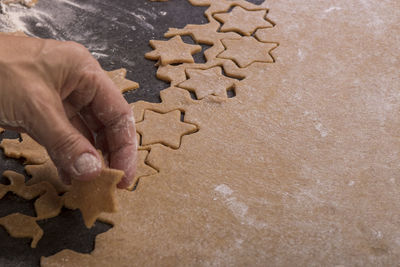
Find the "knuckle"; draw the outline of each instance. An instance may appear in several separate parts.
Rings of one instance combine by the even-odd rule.
[[[57,162],[64,160],[70,161],[73,157],[73,153],[80,144],[81,143],[80,139],[81,139],[79,135],[77,134],[62,134],[55,138],[53,144],[51,144],[51,148],[49,149],[49,153],[52,158]]]

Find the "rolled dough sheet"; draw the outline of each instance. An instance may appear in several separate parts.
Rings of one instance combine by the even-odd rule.
[[[258,41],[280,43],[274,54],[275,64],[254,62],[239,71],[246,76],[237,86],[236,97],[220,102],[209,96],[200,101],[193,101],[186,90],[174,87],[163,91],[163,104],[136,103],[134,108],[137,120],[141,118],[146,110],[165,112],[178,108],[185,111],[185,120],[199,126],[199,132],[185,136],[179,149],[173,150],[161,144],[152,145],[148,161],[160,172],[141,181],[134,193],[121,191],[118,196],[123,212],[104,216],[106,220],[114,223],[114,228],[98,237],[95,250],[88,256],[67,250],[48,258],[42,258],[42,266],[56,266],[62,262],[66,266],[93,266],[128,265],[133,261],[138,265],[171,265],[292,266],[322,265],[326,266],[379,265],[395,265],[400,262],[399,227],[400,194],[399,165],[400,146],[398,137],[400,101],[398,94],[400,83],[398,74],[400,42],[400,9],[395,1],[340,1],[335,3],[315,0],[309,2],[280,0],[268,2],[269,16],[276,23],[276,27],[257,30],[254,36]],[[206,13],[209,18],[218,10],[225,9],[231,1],[191,0],[199,4],[215,3]],[[231,59],[244,56],[239,54]]]
[[[400,11],[396,2],[356,1],[324,2],[314,0],[310,2],[278,0],[259,6],[253,6],[254,10],[269,8],[268,17],[276,23],[275,27],[258,29],[252,38],[264,43],[279,42],[279,47],[270,55],[276,63],[254,60],[243,67],[236,65],[247,53],[240,53],[225,60],[217,56],[225,50],[220,33],[207,59],[212,62],[200,65],[161,66],[174,85],[177,79],[186,79],[186,68],[208,69],[221,65],[228,77],[245,78],[236,84],[236,97],[225,99],[207,96],[200,100],[192,100],[187,89],[173,86],[163,91],[161,104],[138,102],[133,107],[136,120],[140,122],[148,111],[166,114],[174,110],[184,112],[184,121],[199,127],[198,132],[182,137],[179,149],[173,149],[160,142],[149,144],[150,153],[145,160],[159,172],[140,180],[134,193],[120,189],[117,194],[121,212],[102,216],[102,220],[114,224],[113,228],[97,237],[95,249],[91,254],[82,254],[67,250],[41,260],[42,266],[129,266],[134,262],[138,265],[189,265],[276,266],[311,265],[395,265],[400,262],[399,227],[400,195],[399,164],[400,146],[398,137],[400,101],[398,94],[400,83],[398,76],[400,41],[397,37],[400,33]],[[212,5],[206,12],[211,24],[199,26],[209,31],[218,24],[212,14],[228,12],[234,4],[251,11],[252,6],[242,1],[191,0],[192,4]]]

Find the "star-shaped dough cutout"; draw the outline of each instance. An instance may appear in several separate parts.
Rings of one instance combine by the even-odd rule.
[[[217,56],[219,58],[230,59],[237,63],[239,67],[243,68],[248,66],[254,62],[258,62],[273,63],[274,59],[270,53],[273,49],[277,47],[277,43],[266,43],[257,41],[254,37],[244,37],[240,39],[222,39],[221,41],[226,48],[227,49]]]
[[[186,72],[189,78],[189,79],[179,84],[179,87],[195,92],[197,99],[202,99],[208,95],[213,95],[227,98],[227,90],[231,88],[235,84],[235,79],[229,78],[223,75],[221,67],[214,67],[209,69],[204,70],[198,69],[187,69]]]
[[[165,145],[174,149],[179,149],[181,141],[181,137],[188,134],[193,133],[197,131],[197,126],[187,123],[181,121],[181,110],[175,110],[164,114],[156,112],[149,110],[145,110],[144,117],[143,121],[136,124],[137,131],[141,134],[142,138],[142,146],[150,145],[158,143]]]
[[[156,40],[150,40],[150,44],[154,50],[145,54],[145,58],[153,60],[160,60],[162,66],[163,65],[178,63],[194,63],[193,54],[201,51],[202,49],[200,45],[193,45],[185,43],[183,41],[179,35],[178,35],[166,41]]]
[[[140,150],[138,151],[137,162],[137,167],[135,176],[131,186],[127,189],[131,190],[133,189],[139,179],[139,178],[152,175],[158,173],[158,171],[146,163],[146,159],[149,153],[149,151],[145,150]]]
[[[26,164],[41,164],[46,162],[49,158],[46,149],[35,141],[29,135],[22,133],[21,136],[22,141],[20,143],[18,139],[3,139],[1,143],[0,142],[0,147],[4,149],[4,154],[9,157],[16,158],[21,158],[21,157],[26,159]]]
[[[122,93],[139,88],[139,84],[133,81],[126,79],[127,70],[125,68],[121,68],[116,70],[106,72],[110,79],[114,82],[121,92]]]
[[[116,208],[115,194],[117,189],[117,185],[123,177],[124,175],[123,171],[107,168],[103,168],[99,176],[90,181],[83,181],[72,179],[72,185],[70,191],[64,194],[64,206],[70,209],[80,209],[86,226],[87,228],[91,228],[102,212],[116,212],[117,206]]]
[[[220,30],[223,32],[232,32],[230,31],[238,32],[244,35],[249,36],[253,34],[257,29],[262,28],[269,28],[274,26],[270,22],[265,19],[268,10],[249,11],[239,6],[235,6],[230,13],[224,13],[214,14],[214,17],[218,20],[223,23],[223,25]]]

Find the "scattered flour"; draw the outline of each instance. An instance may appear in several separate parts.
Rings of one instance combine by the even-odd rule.
[[[223,202],[232,213],[241,223],[246,225],[253,226],[259,229],[267,227],[267,224],[258,220],[252,216],[248,214],[248,207],[245,203],[240,201],[234,196],[232,196],[234,192],[230,187],[224,184],[220,184],[213,189],[223,197]]]
[[[142,27],[147,28],[151,30],[154,30],[154,26],[146,21],[146,17],[144,15],[138,14],[134,12],[129,12],[136,20]]]
[[[325,13],[329,13],[333,11],[338,11],[342,9],[341,7],[331,6],[333,7],[329,7],[329,8],[324,10]]]

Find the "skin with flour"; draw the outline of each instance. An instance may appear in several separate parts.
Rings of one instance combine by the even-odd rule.
[[[136,145],[134,118],[131,109],[116,86],[85,47],[73,42],[64,42],[17,36],[0,35],[0,80],[2,81],[0,95],[0,123],[1,127],[22,132],[26,132],[41,144],[45,146],[63,181],[69,183],[71,177],[78,179],[91,179],[97,176],[101,170],[101,159],[95,148],[100,148],[109,160],[110,167],[125,171],[125,176],[117,186],[124,188],[128,186],[135,173]],[[95,142],[93,135],[97,137]]]

